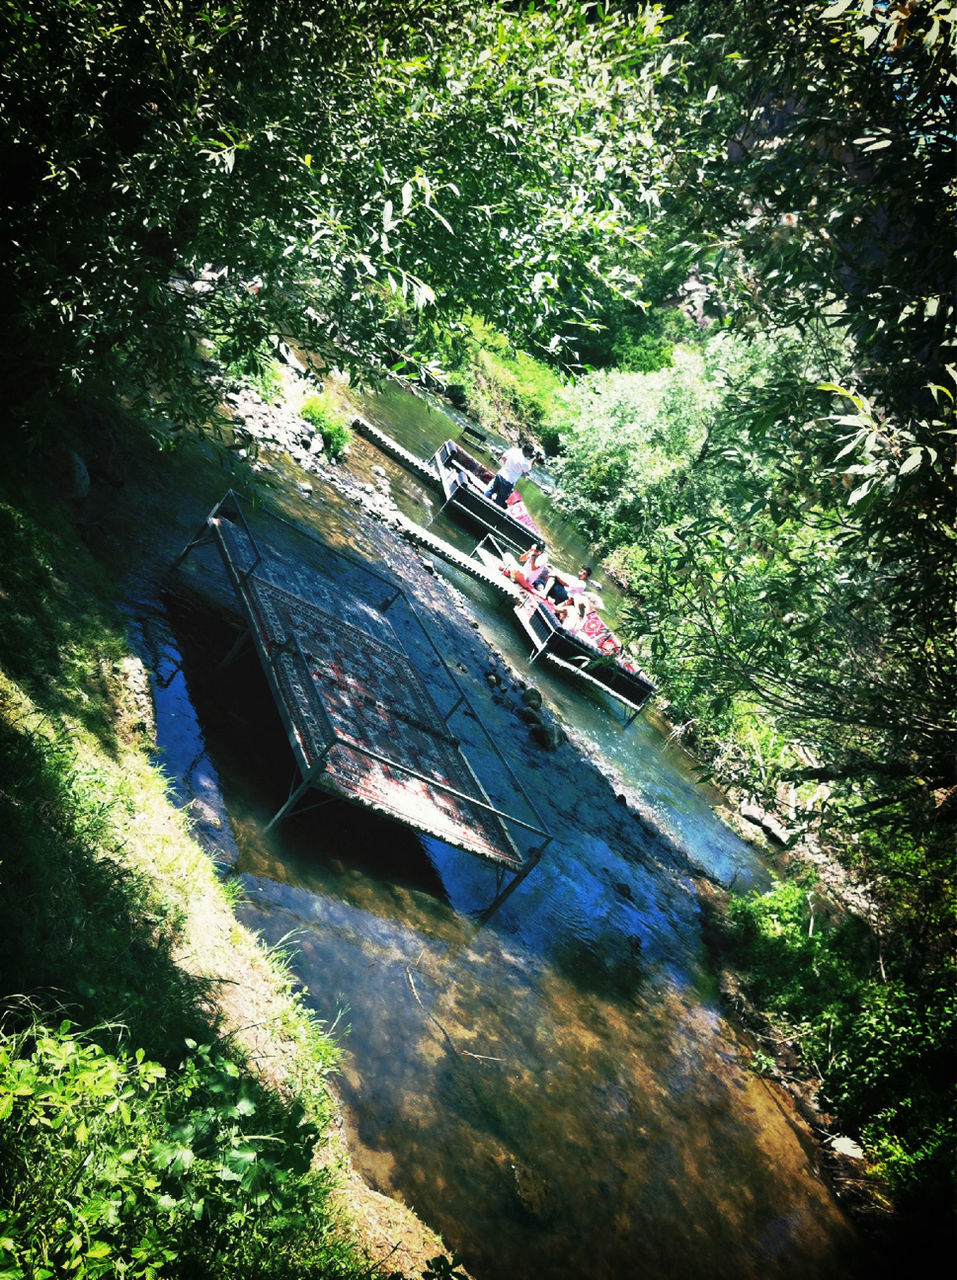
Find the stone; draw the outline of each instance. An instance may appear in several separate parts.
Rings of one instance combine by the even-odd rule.
[[[855,1160],[862,1160],[865,1156],[863,1149],[855,1142],[851,1139],[843,1136],[836,1136],[831,1139],[829,1144],[834,1152]]]
[[[563,740],[563,733],[556,725],[543,723],[532,726],[530,733],[532,740],[547,750],[556,750],[561,744]]]
[[[528,1214],[539,1221],[546,1221],[553,1213],[553,1199],[549,1182],[538,1172],[521,1163],[512,1162],[510,1166],[513,1178],[513,1184],[519,1203]]]
[[[71,483],[71,492],[74,499],[82,501],[88,497],[90,490],[90,477],[88,469],[84,460],[77,452],[71,451],[70,457],[72,470]]]

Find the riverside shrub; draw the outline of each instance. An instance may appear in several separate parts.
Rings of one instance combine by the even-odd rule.
[[[340,457],[351,440],[351,431],[338,417],[335,411],[321,396],[308,397],[300,409],[300,416],[318,431],[322,439],[324,448],[330,457],[334,459]]]
[[[208,1046],[188,1042],[182,1064],[172,1072],[146,1058],[143,1051],[110,1053],[64,1021],[55,1027],[36,1020],[14,1034],[0,1034],[0,1276],[164,1277],[236,1275],[250,1266],[256,1275],[348,1276],[361,1274],[348,1260],[346,1246],[329,1235],[325,1176],[309,1172],[315,1129],[257,1087],[236,1063]]]
[[[730,899],[731,946],[755,1004],[796,1044],[806,1067],[821,1079],[821,1091],[843,1128],[863,1139],[873,1166],[911,1215],[952,1217],[957,1126],[952,1103],[953,1053],[957,1029],[957,999],[951,974],[926,972],[911,964],[906,954],[879,954],[879,941],[860,918],[846,916],[834,923],[813,918],[815,888],[812,882],[778,882],[770,892]]]

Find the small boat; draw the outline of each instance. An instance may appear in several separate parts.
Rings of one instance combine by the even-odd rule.
[[[443,506],[471,525],[491,534],[512,551],[524,552],[536,542],[544,540],[543,534],[528,510],[518,489],[513,490],[504,508],[484,495],[495,473],[471,455],[456,441],[450,439],[444,442],[430,460],[440,481],[445,500]]]
[[[422,481],[443,494],[443,507],[466,524],[486,534],[492,534],[510,550],[520,553],[544,538],[519,491],[514,489],[505,509],[484,495],[495,474],[453,439],[447,439],[431,457],[423,459],[412,454],[383,430],[357,415],[352,422],[353,429],[408,469]]]
[[[542,658],[613,695],[631,711],[630,724],[654,690],[653,682],[625,655],[619,642],[595,610],[586,615],[577,633],[564,626],[551,604],[540,595],[526,593],[511,579],[498,572],[510,560],[516,569],[515,556],[546,540],[516,489],[504,509],[483,495],[494,474],[454,440],[446,440],[428,461],[414,456],[380,428],[357,416],[353,422],[354,429],[433,487],[441,487],[447,507],[466,522],[483,531],[484,536],[469,558],[421,528],[416,533],[432,548],[468,571],[469,559],[479,562],[484,571],[477,574],[512,598],[519,623],[533,643],[530,661]]]
[[[552,602],[539,592],[515,585],[515,617],[533,645],[529,661],[534,662],[543,656],[554,665],[611,694],[630,710],[629,725],[638,714],[654,690],[653,682],[625,653],[621,642],[602,619],[595,605],[594,591],[586,591],[587,608],[577,628],[564,624]],[[473,553],[488,567],[503,571],[508,581],[514,582],[513,572],[520,567],[508,553],[492,552],[482,542]],[[557,572],[559,579],[568,580],[571,576]]]

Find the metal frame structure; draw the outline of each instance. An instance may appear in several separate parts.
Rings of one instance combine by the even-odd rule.
[[[533,804],[476,713],[402,587],[341,550],[329,548],[300,527],[289,525],[299,536],[384,584],[390,595],[376,606],[380,617],[401,599],[458,697],[446,713],[439,710],[387,621],[376,622],[372,609],[359,599],[342,607],[362,610],[362,629],[268,579],[268,559],[273,553],[260,545],[250,527],[238,495],[231,490],[213,508],[205,522],[171,567],[176,568],[196,545],[214,542],[246,616],[247,628],[238,639],[251,637],[285,727],[300,778],[268,825],[272,827],[293,810],[312,787],[387,813],[392,818],[517,873],[492,904],[497,906],[536,865],[551,839]],[[447,724],[458,710],[469,710],[514,788],[534,817],[533,823],[495,807]],[[396,678],[390,686],[396,701],[388,706],[341,672],[336,685],[322,682],[322,650],[332,638],[363,647]],[[438,765],[434,773],[362,739],[355,726],[374,728],[389,724],[411,750]],[[383,804],[382,795],[397,789],[396,774],[418,783],[421,819]],[[534,833],[542,842],[522,856],[508,828]],[[473,821],[468,837],[456,836],[449,814],[461,811]],[[360,712],[346,727],[337,712],[345,708]],[[438,774],[457,770],[465,779],[461,786]],[[427,818],[428,798],[437,792],[434,816]],[[266,514],[282,523],[290,523],[267,509]]]

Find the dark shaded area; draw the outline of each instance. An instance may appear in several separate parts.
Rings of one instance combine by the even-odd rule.
[[[169,618],[181,650],[184,673],[196,711],[215,748],[217,769],[230,813],[246,814],[261,829],[284,802],[298,776],[295,761],[260,665],[250,645],[243,648],[231,662],[222,665],[238,634],[228,621],[200,611],[196,604],[170,592],[166,598]],[[283,857],[314,867],[318,858],[327,863],[341,856],[373,878],[424,890],[444,900],[444,890],[416,835],[403,826],[340,800],[314,793],[301,809],[281,821]]]
[[[170,956],[181,922],[158,903],[146,880],[120,865],[101,844],[106,834],[106,814],[94,780],[76,776],[68,748],[51,746],[40,732],[14,728],[0,721],[0,758],[4,763],[4,784],[0,796],[0,827],[4,832],[3,876],[5,889],[0,898],[0,993],[27,1002],[14,1008],[14,1020],[33,1009],[50,1018],[67,1017],[79,1027],[97,1027],[104,1046],[143,1048],[148,1056],[173,1067],[181,1060],[185,1039],[208,1040],[216,1031],[201,1006],[209,986],[178,969]]]

